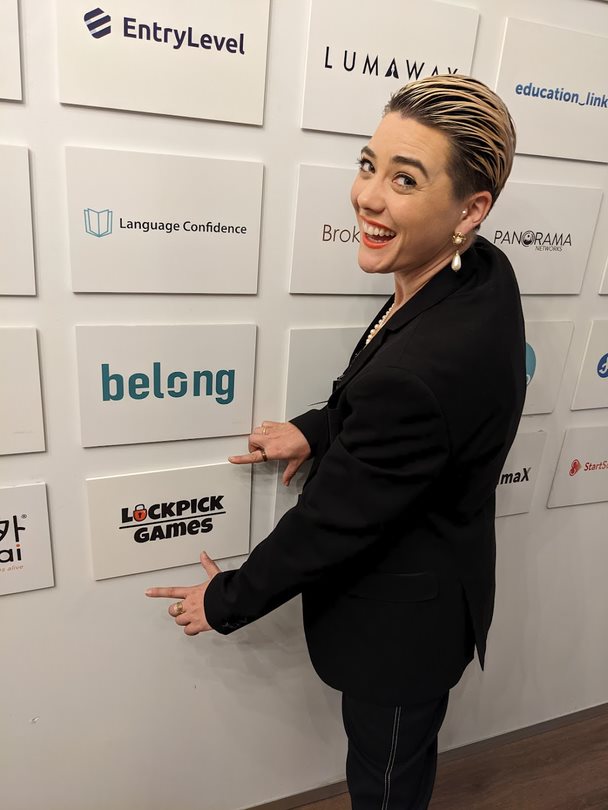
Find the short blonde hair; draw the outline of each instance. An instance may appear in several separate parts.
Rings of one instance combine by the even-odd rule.
[[[490,191],[494,203],[502,190],[511,171],[516,143],[515,127],[506,105],[492,90],[479,80],[463,75],[451,74],[431,76],[407,84],[394,94],[385,108],[384,113],[396,112],[421,124],[440,130],[449,140],[452,147],[448,170],[453,182],[455,196],[460,200],[477,191]]]

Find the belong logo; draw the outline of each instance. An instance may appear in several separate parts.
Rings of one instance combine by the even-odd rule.
[[[139,325],[80,325],[76,326],[81,420],[83,446],[94,446],[249,434],[251,427],[256,328],[254,324],[219,324]],[[143,502],[146,497],[134,492],[133,503]]]
[[[111,33],[111,17],[98,7],[85,13],[84,17],[84,21],[92,37],[99,39],[106,36]]]
[[[136,401],[145,399],[151,396],[162,400],[166,395],[171,398],[194,397],[214,397],[218,404],[225,405],[233,402],[235,389],[235,369],[222,369],[214,372],[210,370],[194,370],[189,373],[179,371],[163,372],[161,362],[152,362],[152,375],[141,372],[132,373],[128,377],[118,372],[111,373],[109,363],[101,363],[101,390],[103,402],[119,401],[126,397]]]

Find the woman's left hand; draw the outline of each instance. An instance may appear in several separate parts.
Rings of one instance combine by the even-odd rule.
[[[176,624],[183,627],[186,635],[193,636],[201,632],[209,631],[213,629],[207,621],[204,609],[204,595],[210,581],[220,570],[214,561],[209,558],[205,551],[200,554],[200,562],[209,578],[206,582],[199,585],[191,586],[165,587],[156,587],[146,590],[146,596],[154,598],[166,598],[179,600],[168,607],[169,615],[175,619]]]

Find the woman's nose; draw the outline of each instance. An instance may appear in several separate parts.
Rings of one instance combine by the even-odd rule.
[[[381,181],[375,175],[364,180],[355,180],[354,195],[358,208],[362,210],[372,211],[377,213],[384,209],[384,198]]]

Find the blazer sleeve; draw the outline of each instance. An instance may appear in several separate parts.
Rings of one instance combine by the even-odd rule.
[[[305,437],[311,448],[311,452],[312,456],[316,455],[319,447],[325,438],[325,444],[328,437],[328,422],[327,405],[320,409],[312,409],[303,414],[288,420],[297,427]]]
[[[360,373],[345,389],[348,416],[321,461],[317,473],[305,489],[296,506],[287,512],[267,538],[255,547],[240,569],[221,573],[212,578],[205,593],[204,603],[207,620],[216,631],[227,634],[264,615],[320,580],[328,582],[340,566],[368,553],[382,536],[385,525],[402,516],[407,519],[405,512],[428,488],[444,468],[449,456],[449,442],[444,416],[432,391],[416,376],[399,368],[383,368]]]

